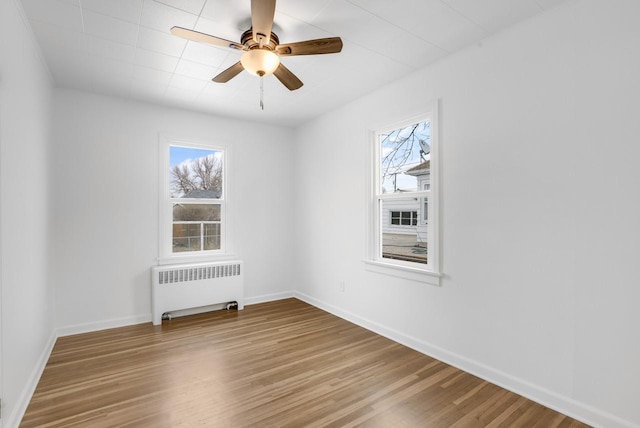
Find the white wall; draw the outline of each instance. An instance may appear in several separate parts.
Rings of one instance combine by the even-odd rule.
[[[48,279],[48,255],[49,232],[48,217],[50,188],[48,157],[50,153],[50,131],[51,81],[31,32],[16,1],[0,1],[0,104],[0,248],[1,272],[0,277],[2,342],[1,365],[2,420],[7,427],[17,425],[37,381],[44,363],[53,344],[54,334],[53,318],[54,295]]]
[[[569,0],[556,8],[299,128],[295,149],[296,274],[294,280],[302,298],[598,426],[640,426],[640,333],[640,286],[640,213],[639,122],[640,77],[640,1]],[[445,276],[438,287],[370,272],[365,269],[367,163],[367,131],[424,113],[435,98],[442,100],[442,257]],[[339,292],[339,281],[346,281],[346,292]]]
[[[54,123],[53,184],[55,191],[53,218],[54,241],[59,245],[52,254],[57,295],[57,324],[64,334],[138,322],[150,321],[150,267],[155,264],[158,253],[158,133],[230,145],[231,157],[228,216],[232,216],[232,243],[237,257],[245,261],[245,303],[291,295],[290,279],[292,202],[292,130],[283,128],[244,122],[66,90],[55,90]]]

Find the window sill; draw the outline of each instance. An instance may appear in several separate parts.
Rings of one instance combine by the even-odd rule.
[[[365,260],[366,270],[372,272],[415,281],[429,284],[439,286],[442,274],[438,272],[428,271],[421,269],[372,260]]]
[[[233,260],[238,257],[234,254],[224,253],[226,254],[219,254],[211,255],[213,254],[201,255],[180,255],[168,256],[162,257],[157,259],[157,264],[160,266],[176,264],[188,264],[208,262],[222,261]]]

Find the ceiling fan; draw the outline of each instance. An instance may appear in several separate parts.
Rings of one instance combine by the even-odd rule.
[[[219,83],[227,82],[244,70],[261,77],[271,74],[275,75],[282,84],[290,90],[297,90],[303,85],[302,81],[280,62],[280,57],[337,53],[341,51],[343,45],[340,37],[334,37],[310,40],[285,44],[281,44],[277,35],[272,32],[275,12],[276,0],[251,0],[251,28],[242,34],[239,43],[196,31],[176,26],[171,28],[171,34],[193,41],[207,43],[218,46],[222,46],[244,51],[240,61],[215,76],[212,80]]]

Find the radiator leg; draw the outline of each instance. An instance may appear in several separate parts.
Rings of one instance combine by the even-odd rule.
[[[162,314],[159,314],[154,312],[152,316],[152,321],[153,325],[161,325],[162,321]]]

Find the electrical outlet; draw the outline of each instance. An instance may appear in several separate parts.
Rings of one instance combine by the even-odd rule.
[[[339,291],[341,292],[345,292],[345,281],[340,281],[339,286]]]

